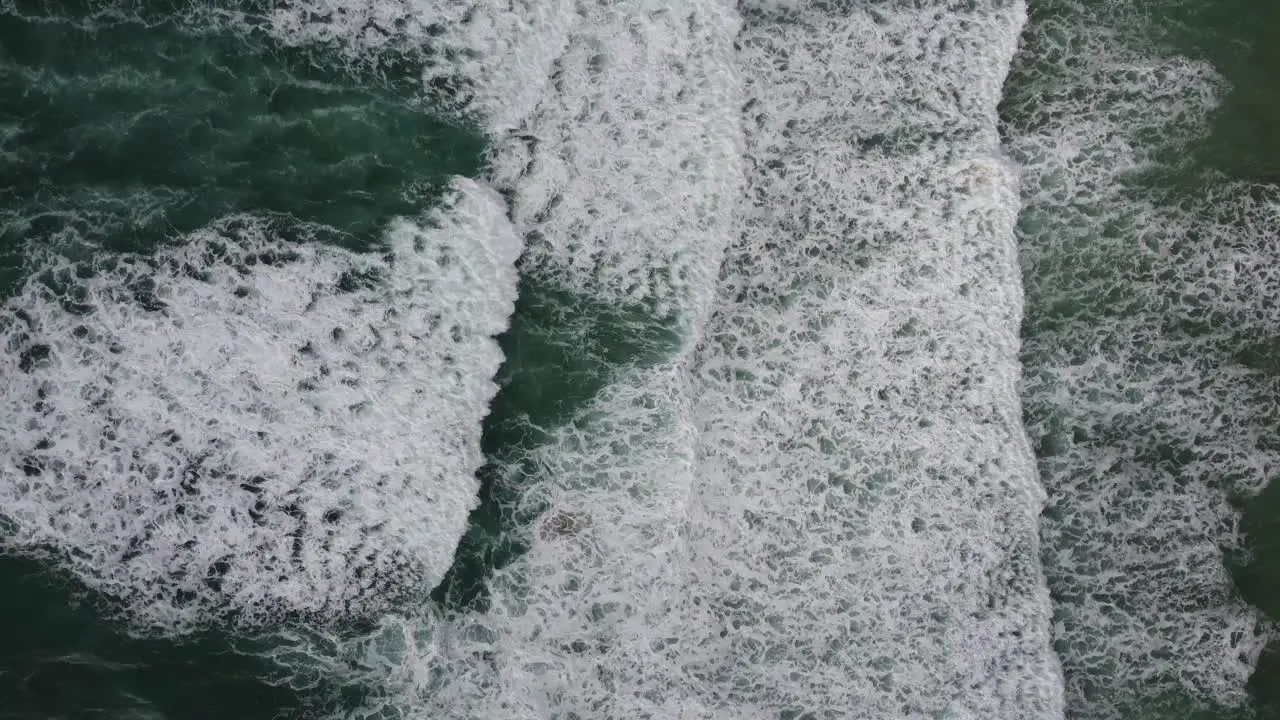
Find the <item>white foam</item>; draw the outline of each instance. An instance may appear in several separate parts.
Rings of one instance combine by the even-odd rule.
[[[503,144],[494,167],[495,182],[513,190],[513,218],[532,237],[526,260],[531,273],[543,280],[604,300],[642,305],[658,317],[675,316],[689,323],[708,302],[741,182],[741,152],[737,106],[739,82],[730,47],[738,27],[736,15],[720,2],[680,3],[648,0],[623,6],[585,4],[565,52],[555,61],[548,92],[522,127],[518,141]]]
[[[1053,717],[1062,714],[1059,673],[1048,642],[1049,605],[1039,571],[1036,517],[1043,498],[1020,422],[1017,355],[1021,297],[1012,232],[1017,212],[1016,175],[996,148],[995,107],[1022,20],[1022,6],[978,3],[970,9],[800,9],[780,23],[767,16],[751,21],[738,41],[747,82],[745,116],[750,173],[742,241],[729,252],[719,307],[700,355],[702,438],[696,495],[705,519],[697,565],[721,570],[713,584],[730,598],[748,627],[738,652],[756,649],[770,662],[730,670],[743,699],[774,712],[855,708],[866,717]]]
[[[0,541],[11,552],[46,548],[88,586],[123,601],[132,623],[177,632],[220,615],[260,624],[282,610],[328,615],[371,611],[391,600],[397,587],[421,593],[440,581],[476,500],[480,423],[497,388],[491,380],[502,358],[493,337],[504,329],[513,307],[520,244],[497,194],[469,180],[456,180],[445,202],[420,223],[397,219],[387,231],[385,258],[275,238],[269,223],[249,217],[229,218],[152,257],[126,256],[79,265],[57,260],[0,310],[5,352],[0,357],[0,401],[12,431],[1,438],[0,511],[14,530]]]
[[[1049,603],[1040,572],[1036,520],[1043,498],[1020,422],[1017,351],[1021,296],[1013,231],[1018,205],[1015,171],[997,150],[995,107],[1022,20],[1022,6],[978,3],[970,10],[797,9],[784,19],[752,16],[736,39],[724,28],[708,37],[706,18],[730,18],[722,4],[705,1],[586,8],[572,36],[557,90],[534,112],[533,166],[516,177],[516,218],[545,235],[531,250],[531,273],[589,294],[665,304],[704,324],[668,362],[625,369],[572,423],[555,430],[519,479],[529,551],[492,578],[490,611],[451,618],[427,607],[419,616],[393,617],[329,668],[340,675],[352,666],[377,696],[367,713],[499,718],[991,717],[1052,718],[1062,715],[1061,677],[1049,644]],[[674,216],[688,208],[692,178],[668,165],[710,156],[743,147],[747,185],[736,213],[703,229]],[[724,98],[738,123],[664,121],[696,108],[679,87],[715,87],[704,98]],[[697,289],[706,271],[650,281],[663,268],[703,267],[730,245],[719,284]],[[728,160],[703,164],[703,198],[737,186]],[[666,235],[672,231],[721,245],[712,252]],[[324,657],[324,648],[295,637],[294,652]],[[657,136],[663,148],[632,155]]]
[[[456,107],[476,117],[494,141],[490,178],[512,197],[514,222],[531,240],[526,262],[538,280],[609,302],[633,303],[686,324],[708,300],[741,176],[735,69],[727,49],[736,30],[736,15],[723,3],[683,3],[652,0],[626,5],[591,3],[459,3],[426,1],[304,0],[274,12],[271,33],[290,44],[328,43],[358,58],[408,57],[425,65],[424,82],[457,88]]]
[[[1232,355],[1252,344],[1272,342],[1277,294],[1272,246],[1280,224],[1280,200],[1274,192],[1208,176],[1194,194],[1166,203],[1126,176],[1166,164],[1159,152],[1190,143],[1207,131],[1206,120],[1225,87],[1210,66],[1160,51],[1141,36],[1154,30],[1128,3],[1107,4],[1105,11],[1065,2],[1030,28],[1009,98],[1011,147],[1026,167],[1022,253],[1032,320],[1025,353],[1028,432],[1042,445],[1042,471],[1051,502],[1043,525],[1047,573],[1059,608],[1054,640],[1062,654],[1071,714],[1084,718],[1135,717],[1136,707],[1181,694],[1183,704],[1234,706],[1246,702],[1245,685],[1267,636],[1257,614],[1235,596],[1221,556],[1238,545],[1237,519],[1227,496],[1257,490],[1274,472],[1280,458],[1267,440],[1274,412],[1261,375],[1240,365]]]
[[[289,46],[323,45],[343,53],[350,62],[361,66],[399,60],[421,66],[425,85],[445,91],[438,96],[451,110],[470,116],[496,136],[516,128],[544,95],[551,64],[563,50],[576,17],[573,0],[516,0],[508,3],[444,0],[294,0],[273,10],[266,19],[273,38]]]

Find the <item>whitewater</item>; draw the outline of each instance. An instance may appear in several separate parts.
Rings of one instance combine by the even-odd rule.
[[[1173,32],[1160,16],[1177,3],[1043,2],[1029,25],[1004,105],[1009,150],[1024,170],[1020,242],[1028,311],[1023,355],[1027,430],[1038,446],[1042,479],[1051,497],[1042,521],[1045,569],[1054,602],[1055,643],[1063,663],[1070,712],[1083,718],[1190,717],[1197,710],[1246,707],[1245,685],[1276,628],[1234,590],[1226,558],[1243,550],[1239,508],[1267,484],[1279,460],[1271,437],[1275,403],[1266,357],[1275,326],[1274,240],[1280,228],[1280,201],[1273,187],[1198,168],[1193,147],[1208,134],[1213,112],[1232,88],[1210,63],[1157,42]]]
[[[1058,377],[1087,375],[1078,362],[1053,365],[1081,342],[1079,335],[1022,340],[1025,303],[1047,303],[1059,279],[1035,271],[1036,238],[1090,237],[1076,215],[1053,216],[1068,194],[1121,170],[1131,143],[1116,126],[1096,131],[1112,154],[1064,181],[1063,137],[1111,117],[1002,123],[1000,104],[1067,102],[1076,64],[1053,64],[1062,30],[1083,33],[1079,16],[1037,27],[1018,0],[913,2],[668,0],[590,1],[300,0],[266,9],[246,4],[190,17],[332,57],[360,77],[385,78],[390,67],[421,67],[421,103],[478,125],[491,143],[480,178],[453,178],[439,206],[388,223],[376,253],[317,243],[318,230],[249,214],[224,218],[153,254],[73,259],[51,253],[0,311],[0,405],[18,430],[0,439],[0,550],[48,558],[114,603],[116,619],[139,633],[175,636],[214,626],[233,628],[281,668],[277,681],[307,692],[322,676],[359,690],[360,707],[329,706],[333,718],[1115,718],[1135,685],[1158,683],[1237,705],[1268,630],[1230,591],[1220,547],[1235,540],[1226,488],[1183,484],[1131,499],[1147,526],[1176,521],[1174,510],[1140,511],[1152,497],[1197,504],[1206,533],[1187,539],[1177,573],[1123,556],[1125,519],[1090,516],[1092,487],[1071,478],[1104,461],[1082,450],[1039,465],[1034,450],[1064,425]],[[482,434],[519,297],[535,290],[566,299],[563,312],[610,308],[588,319],[620,337],[661,338],[609,356],[594,389],[551,426],[527,420],[529,444],[496,465],[502,530],[521,551],[484,573],[483,601],[462,606],[428,594],[459,560],[481,490]],[[1177,59],[1146,69],[1137,41],[1117,61],[1155,88],[1132,102],[1169,101],[1192,126],[1214,104],[1212,71]],[[1122,619],[1069,588],[1099,582],[1089,563],[1102,563]],[[1011,71],[1068,89],[1004,98]],[[1063,45],[1102,64],[1119,45]],[[1082,544],[1068,531],[1089,516],[1104,529]],[[1147,656],[1133,654],[1153,626],[1163,639]],[[1231,462],[1251,468],[1272,459],[1247,452]],[[1222,404],[1248,394],[1224,379]]]

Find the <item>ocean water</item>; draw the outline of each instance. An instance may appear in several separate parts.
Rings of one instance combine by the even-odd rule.
[[[0,718],[1088,718],[1266,718],[1280,715],[1280,663],[1271,650],[1280,617],[1280,494],[1269,484],[1277,462],[1277,282],[1272,269],[1280,222],[1276,10],[1241,0],[623,0],[292,0],[286,1],[0,0],[0,473]]]

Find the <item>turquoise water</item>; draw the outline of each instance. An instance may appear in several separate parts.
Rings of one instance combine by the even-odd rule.
[[[1280,494],[1268,482],[1266,454],[1276,449],[1277,327],[1266,302],[1239,295],[1267,284],[1250,278],[1266,266],[1241,264],[1237,284],[1215,284],[1219,247],[1247,252],[1267,217],[1240,212],[1244,197],[1266,204],[1280,175],[1280,55],[1270,40],[1280,29],[1280,11],[1260,3],[1165,0],[1121,4],[1042,0],[1029,2],[1029,25],[1000,105],[1002,135],[1024,172],[1018,232],[1024,285],[1025,422],[1048,496],[1041,534],[1056,651],[1064,669],[1068,718],[1280,718],[1280,655],[1265,650],[1244,694],[1240,662],[1223,661],[1193,635],[1227,632],[1230,649],[1280,611]],[[651,451],[622,432],[581,458],[547,459],[558,448],[593,448],[593,433],[629,422],[615,407],[653,409],[692,333],[657,307],[696,285],[696,250],[653,251],[668,266],[649,276],[642,244],[604,252],[582,239],[606,224],[667,227],[672,217],[637,218],[608,206],[678,187],[575,188],[588,202],[559,187],[541,207],[495,180],[511,205],[506,215],[574,236],[565,261],[549,239],[530,236],[488,415],[479,429],[479,492],[451,568],[430,596],[416,587],[391,620],[358,612],[314,625],[305,613],[285,614],[269,629],[223,623],[176,637],[159,624],[140,634],[112,590],[66,573],[56,542],[0,559],[0,718],[124,718],[415,717],[404,699],[436,695],[444,707],[500,707],[472,703],[498,653],[440,637],[452,632],[482,646],[491,613],[516,615],[537,602],[520,559],[543,544],[592,535],[608,522],[571,509],[539,483],[547,474],[581,472],[625,487],[638,506],[665,492],[627,482],[684,451],[676,442]],[[11,295],[56,257],[80,260],[169,250],[229,215],[253,214],[283,243],[322,243],[376,256],[391,218],[418,215],[438,203],[452,175],[479,179],[507,172],[477,115],[458,111],[459,86],[451,81],[416,84],[417,71],[475,59],[450,43],[455,26],[423,19],[424,49],[398,48],[383,67],[351,63],[342,34],[310,44],[273,40],[270,11],[252,4],[208,8],[167,3],[5,3],[0,0],[0,282]],[[709,570],[681,622],[725,622],[670,676],[641,665],[655,687],[732,685],[724,697],[769,708],[769,670],[753,686],[733,672],[736,657],[803,668],[815,678],[878,628],[834,617],[824,656],[801,639],[781,643],[764,632],[787,621],[760,607],[764,574],[720,580]],[[732,341],[768,325],[739,309],[714,315],[720,334],[698,348],[706,374],[740,383],[742,407],[787,385],[784,344],[827,342],[841,320],[815,304],[781,338],[753,346],[781,354],[757,366]],[[779,313],[811,303],[803,281],[773,282],[787,248],[753,257],[732,241],[717,297]],[[574,120],[513,133],[536,150],[523,173],[552,177],[578,160],[575,147],[537,156],[536,146],[571,141],[574,126],[643,116],[647,108],[616,110],[594,96],[566,114]],[[751,423],[788,435],[778,446],[801,457],[873,452],[842,430],[823,436],[822,420],[798,429],[762,410]],[[930,125],[905,128],[848,128],[871,155],[891,160],[968,130]],[[763,528],[778,537],[746,548],[796,548],[819,521],[771,516],[767,498],[730,517],[739,539]],[[1039,169],[1042,136],[1058,139],[1082,117],[1102,128],[1058,173]],[[880,263],[888,235],[867,233],[851,259],[815,244],[803,256],[852,276]],[[1120,80],[1098,91],[1084,35],[1108,29]],[[1195,81],[1181,95],[1176,77],[1200,77],[1169,58],[1187,58],[1217,72],[1221,103],[1199,113]],[[746,3],[748,51],[795,18],[764,3]],[[902,658],[880,654],[866,692],[891,696],[914,675]],[[749,452],[775,447],[720,418],[706,434],[743,451],[741,477],[753,478]],[[918,492],[906,462],[867,481],[883,498]],[[415,26],[388,3],[387,18],[356,17],[361,42]],[[619,637],[600,631],[545,652],[560,658],[592,657]],[[640,42],[639,19],[629,34],[592,36],[591,72],[608,72],[608,42]],[[585,592],[592,556],[566,553],[565,593]],[[834,472],[810,485],[828,504],[859,483]],[[801,140],[822,132],[793,119],[777,152],[806,156]],[[848,707],[793,707],[761,717],[856,717]],[[640,622],[644,658],[677,657],[677,638],[647,636]],[[16,484],[50,476],[16,455],[0,482]],[[824,232],[828,220],[804,206],[778,227]],[[598,623],[627,603],[603,592],[580,612]],[[1019,557],[974,573],[1017,585]],[[671,427],[637,411],[634,433],[663,439]],[[949,521],[945,510],[908,521],[909,539]],[[715,87],[692,83],[655,96],[678,103]],[[1149,89],[1134,57],[1168,61]],[[747,105],[760,146],[776,120]],[[568,60],[547,70],[551,86],[578,81]],[[587,672],[605,688],[625,682],[602,662]],[[297,557],[313,551],[299,531],[280,540]],[[507,649],[532,674],[545,656]],[[681,536],[695,554],[714,542],[692,531]],[[656,300],[633,289],[646,283],[676,289]],[[474,7],[457,20],[463,27],[484,26]],[[906,347],[917,330],[908,321],[894,335]],[[645,167],[625,147],[617,167]],[[875,396],[886,405],[901,392],[887,385]],[[952,622],[940,600],[929,621]],[[912,427],[928,428],[935,419],[908,414]],[[786,194],[761,180],[757,197]],[[1195,563],[1224,568],[1219,575],[1196,574]],[[782,570],[768,582],[808,582]],[[707,158],[685,158],[683,169],[713,165]],[[377,285],[378,273],[340,276]],[[1017,660],[993,670],[1016,679]],[[695,465],[719,450],[690,450]],[[989,611],[1009,601],[992,589]],[[867,428],[903,422],[891,413]],[[816,295],[839,292],[839,276]],[[636,528],[614,517],[619,536]],[[832,552],[815,545],[808,562]],[[631,142],[620,130],[605,144]],[[659,158],[663,142],[644,136]]]

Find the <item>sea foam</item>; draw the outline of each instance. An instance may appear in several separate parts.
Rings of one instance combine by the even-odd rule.
[[[1274,189],[1254,187],[1184,166],[1189,147],[1207,132],[1207,118],[1227,87],[1210,66],[1157,47],[1155,21],[1130,3],[1107,3],[1104,9],[1074,0],[1047,4],[1031,25],[1006,100],[1010,148],[1025,168],[1025,212],[1019,229],[1028,300],[1025,395],[1029,433],[1038,445],[1049,502],[1043,521],[1045,568],[1056,606],[1054,638],[1064,666],[1068,705],[1081,718],[1171,717],[1188,709],[1245,704],[1245,685],[1270,630],[1233,592],[1223,555],[1241,545],[1231,498],[1257,492],[1277,468],[1274,422],[1276,410],[1267,361],[1275,337],[1277,297],[1273,245],[1280,223],[1280,205]],[[1155,191],[1155,173],[1182,175],[1190,190]]]
[[[618,367],[614,379],[521,464],[518,534],[529,550],[490,578],[488,610],[453,615],[434,606],[387,616],[375,633],[331,656],[327,644],[296,636],[286,654],[373,688],[365,714],[512,718],[535,717],[1061,717],[1061,676],[1049,644],[1050,603],[1041,576],[1036,519],[1044,499],[1021,423],[1017,359],[1021,293],[1013,231],[1018,209],[1017,170],[1000,152],[994,111],[1024,16],[1021,4],[972,3],[963,8],[754,2],[741,17],[727,1],[581,3],[537,105],[520,126],[495,136],[494,181],[509,191],[518,228],[530,233],[527,276],[600,299],[649,307],[654,321],[685,326],[685,342],[662,363]]]
[[[13,430],[0,440],[4,479],[0,486],[3,549],[20,552],[47,551],[88,586],[120,601],[131,625],[173,633],[222,616],[261,625],[283,612],[328,617],[372,612],[406,591],[419,595],[440,581],[476,499],[480,425],[496,387],[492,380],[502,356],[493,337],[505,328],[515,297],[515,261],[521,246],[497,194],[469,180],[456,180],[441,207],[420,221],[396,220],[385,234],[385,255],[359,254],[306,241],[306,227],[247,216],[230,217],[151,256],[118,255],[77,263],[54,259],[0,309],[0,402]]]
[[[743,114],[749,174],[738,239],[728,252],[715,311],[695,360],[700,438],[694,566],[707,569],[708,583],[729,609],[735,657],[756,657],[726,670],[741,702],[779,714],[884,717],[1056,717],[1062,713],[1060,675],[1048,642],[1049,606],[1039,567],[1036,519],[1043,497],[1020,421],[1017,353],[1022,301],[1012,232],[1018,209],[1016,170],[1000,153],[994,112],[1024,16],[1020,4],[872,8],[834,2],[828,5],[767,7],[747,15],[738,55],[745,81]]]

